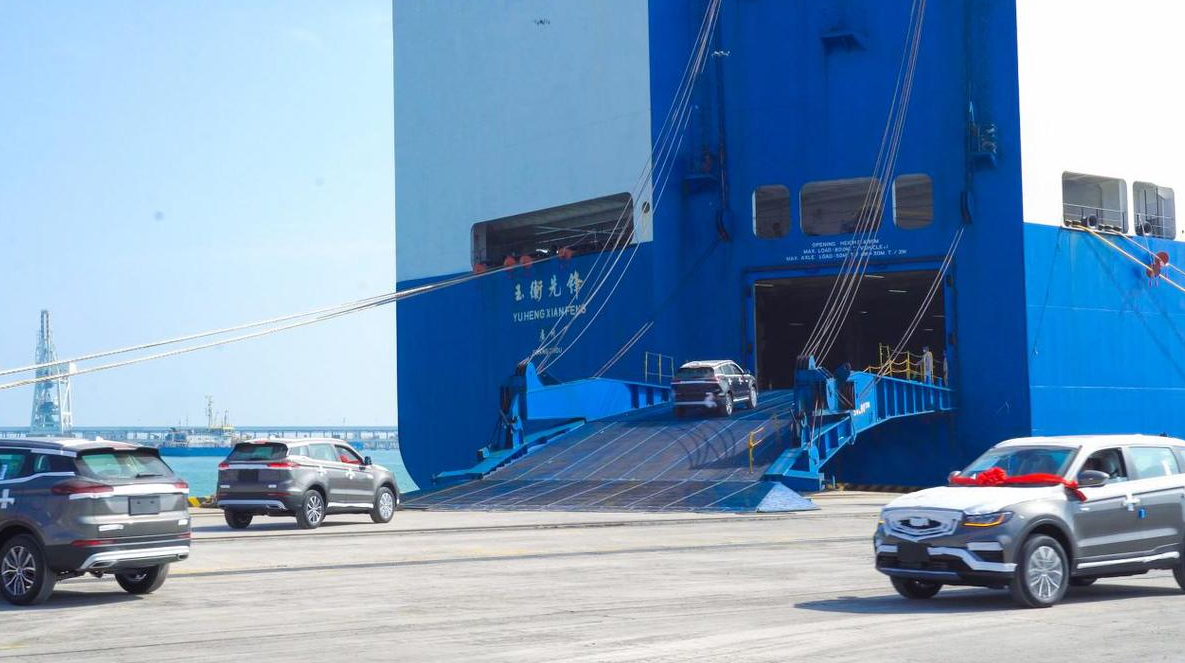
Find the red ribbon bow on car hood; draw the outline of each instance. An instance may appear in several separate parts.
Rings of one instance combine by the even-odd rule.
[[[1033,473],[1009,477],[1003,469],[998,467],[992,467],[971,477],[957,476],[951,477],[950,482],[955,485],[974,486],[997,486],[1041,484],[1062,485],[1080,501],[1086,501],[1086,495],[1080,491],[1077,481],[1066,479],[1058,475],[1045,473]]]

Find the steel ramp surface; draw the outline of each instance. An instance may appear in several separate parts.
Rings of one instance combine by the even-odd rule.
[[[478,480],[409,495],[404,503],[408,508],[502,510],[695,511],[756,511],[778,484],[761,480],[766,470],[793,441],[786,413],[794,397],[791,391],[765,393],[756,410],[737,410],[731,418],[693,416],[677,419],[670,405],[655,406],[592,422],[545,445]],[[814,508],[808,500],[795,501],[779,491],[778,504],[799,508]],[[750,467],[750,434],[756,442]]]
[[[656,482],[503,481],[493,480],[479,480],[409,498],[404,503],[405,507],[438,510],[539,511],[644,511],[649,512],[672,511],[734,512],[756,511],[776,488],[785,488],[771,482],[714,482],[708,481]],[[810,501],[799,497],[799,502],[781,510],[797,510],[814,508]]]

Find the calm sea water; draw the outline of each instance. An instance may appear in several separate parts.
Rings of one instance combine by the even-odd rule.
[[[190,495],[197,497],[212,496],[216,491],[217,467],[224,457],[187,457],[167,456],[163,458],[175,472],[190,484]],[[367,450],[360,453],[371,457],[375,463],[386,467],[394,473],[401,492],[410,491],[413,484],[403,464],[401,456],[397,450],[388,451],[382,450]]]

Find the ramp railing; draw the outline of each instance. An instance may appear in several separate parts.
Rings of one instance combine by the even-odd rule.
[[[652,378],[659,384],[669,384],[673,378],[674,372],[674,360],[673,356],[648,351],[644,353],[644,382],[650,383]]]

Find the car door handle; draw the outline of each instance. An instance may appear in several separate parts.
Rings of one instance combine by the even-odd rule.
[[[1133,510],[1135,506],[1139,505],[1142,501],[1137,497],[1129,496],[1123,500],[1122,504],[1130,510]]]

